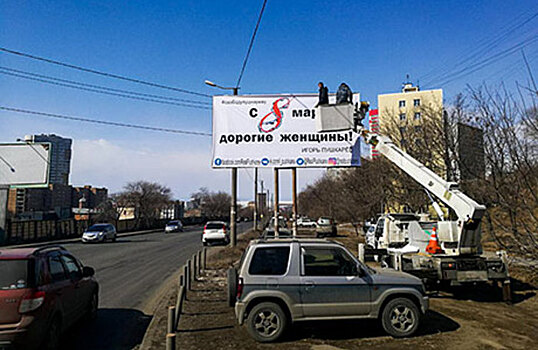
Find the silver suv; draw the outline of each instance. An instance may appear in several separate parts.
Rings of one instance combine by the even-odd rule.
[[[271,342],[281,338],[290,323],[300,321],[368,318],[379,319],[386,332],[395,337],[404,337],[412,335],[418,328],[421,317],[430,306],[421,280],[408,274],[391,270],[375,270],[361,263],[341,244],[323,239],[271,239],[252,241],[243,254],[238,271],[232,268],[228,272],[228,297],[231,306],[235,304],[235,315],[240,325],[246,324],[247,330],[254,339],[260,342]]]

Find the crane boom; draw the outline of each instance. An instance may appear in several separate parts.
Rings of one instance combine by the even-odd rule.
[[[358,130],[367,143],[372,145],[377,151],[388,159],[433,194],[447,206],[453,210],[457,216],[458,236],[459,247],[460,253],[476,253],[476,248],[480,246],[480,223],[486,209],[484,205],[479,204],[459,190],[457,183],[446,181],[431,170],[395,145],[388,137],[371,133],[363,127]]]

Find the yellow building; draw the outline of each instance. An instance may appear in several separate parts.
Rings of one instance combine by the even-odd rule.
[[[445,124],[443,116],[443,89],[427,90],[422,90],[410,83],[405,83],[401,92],[378,95],[378,124],[380,133],[391,138],[394,143],[408,153],[442,177],[446,179],[447,174],[446,161],[446,139]],[[406,206],[394,201],[388,201],[386,210],[390,211],[403,212],[407,211]],[[424,203],[423,209],[429,211],[428,203]],[[394,188],[402,188],[396,183]]]
[[[378,121],[380,132],[388,136],[399,146],[444,178],[446,178],[445,156],[446,152],[446,136],[443,115],[443,89],[427,90],[422,90],[410,83],[405,83],[401,92],[378,95]]]

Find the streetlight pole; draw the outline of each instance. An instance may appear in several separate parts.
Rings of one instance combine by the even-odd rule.
[[[254,167],[254,214],[253,221],[254,219],[253,226],[254,230],[257,230],[258,226],[258,169]]]
[[[230,246],[234,247],[237,243],[237,229],[236,225],[237,219],[236,220],[237,208],[237,167],[232,168],[231,179],[231,197],[230,220]],[[220,86],[212,81],[206,80],[204,84],[214,87],[225,90],[232,90],[234,95],[238,95],[239,87],[226,87]]]

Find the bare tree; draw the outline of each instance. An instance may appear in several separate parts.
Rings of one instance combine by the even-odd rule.
[[[124,186],[124,191],[118,194],[117,201],[121,207],[135,207],[138,213],[137,222],[137,226],[150,227],[156,220],[160,218],[160,211],[165,207],[171,203],[171,189],[158,183],[143,181],[137,181],[135,182],[130,182]]]
[[[209,218],[216,217],[225,217],[229,216],[230,212],[231,200],[231,196],[225,192],[220,191],[218,192],[213,192],[204,187],[202,187],[196,192],[191,195],[191,196],[198,204],[202,212],[202,215]]]

